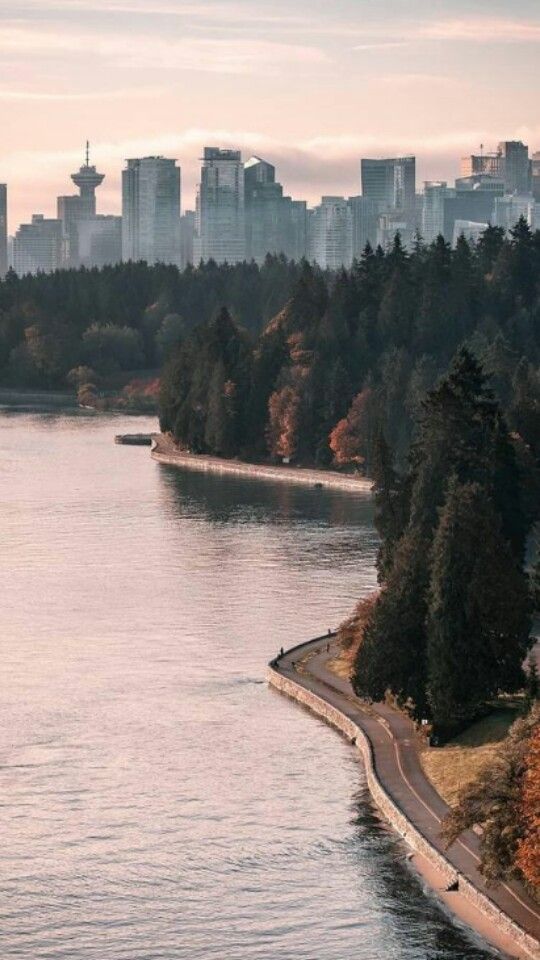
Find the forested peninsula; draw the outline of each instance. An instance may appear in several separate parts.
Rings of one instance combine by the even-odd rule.
[[[427,247],[420,240],[409,254],[398,237],[389,251],[367,249],[351,270],[328,276],[305,262],[294,268],[295,278],[287,301],[256,337],[225,307],[184,339],[164,369],[161,390],[161,427],[192,452],[253,460],[285,458],[301,464],[371,471],[377,438],[382,432],[399,468],[405,464],[424,396],[446,371],[457,350],[465,345],[481,364],[524,457],[540,455],[540,325],[539,320],[540,232],[533,234],[523,220],[507,239],[498,228],[489,228],[474,248],[462,237],[454,250],[441,238]]]

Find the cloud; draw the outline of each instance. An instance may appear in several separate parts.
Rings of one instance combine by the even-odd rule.
[[[318,47],[253,39],[205,39],[189,37],[170,38],[120,33],[111,36],[85,31],[84,42],[91,56],[111,60],[117,66],[130,66],[138,69],[151,68],[180,71],[198,71],[235,74],[254,73],[291,64],[295,66],[322,66],[330,60]],[[81,34],[73,31],[30,28],[11,25],[0,27],[0,50],[6,55],[51,57],[63,54],[71,60],[81,60]]]
[[[480,43],[505,42],[540,42],[540,21],[528,21],[506,18],[477,17],[479,18],[448,19],[425,24],[420,29],[419,34],[422,38],[447,41],[471,41]]]
[[[219,3],[167,2],[167,0],[111,0],[105,4],[97,0],[20,0],[18,11],[19,16],[27,12],[37,12],[42,18],[45,13],[53,14],[57,13],[104,14],[115,13],[156,17],[173,17],[181,19],[217,21],[240,24],[274,24],[287,26],[292,24],[303,25],[309,22],[306,17],[293,15],[284,7],[282,12],[269,13],[240,3],[227,2]]]
[[[125,89],[98,91],[84,91],[80,92],[64,91],[46,91],[0,88],[0,102],[65,102],[123,100],[130,98],[137,99],[149,97],[154,97],[162,92],[161,88],[146,88],[140,87],[129,90]]]
[[[443,19],[413,23],[407,22],[399,24],[399,32],[393,37],[386,24],[374,24],[364,33],[364,42],[355,45],[352,49],[358,51],[409,46],[417,42],[425,43],[430,41],[472,43],[540,43],[540,20],[521,20],[506,18],[480,17],[465,18]]]

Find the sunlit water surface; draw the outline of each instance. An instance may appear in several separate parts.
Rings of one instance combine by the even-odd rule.
[[[358,597],[373,589],[376,542],[369,499],[337,492],[184,473],[154,464],[147,449],[114,446],[113,433],[154,428],[152,421],[90,416],[4,413],[0,417],[0,456],[2,593],[0,747],[0,956],[39,960],[177,960],[423,960],[494,957],[449,921],[403,864],[404,849],[381,824],[370,806],[363,771],[354,751],[331,730],[264,685],[265,663],[275,652],[340,622]]]

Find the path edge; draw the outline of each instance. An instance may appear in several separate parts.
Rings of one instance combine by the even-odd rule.
[[[276,667],[276,660],[271,660],[267,670],[267,681],[273,688],[304,706],[347,738],[360,752],[365,768],[368,787],[372,798],[388,823],[402,838],[412,850],[422,856],[443,875],[448,885],[459,882],[459,892],[489,920],[497,925],[533,960],[540,960],[540,943],[493,903],[488,896],[477,888],[452,865],[414,826],[386,791],[378,777],[375,766],[372,744],[365,732],[347,716],[323,698],[289,677],[282,675]],[[288,654],[302,650],[308,651],[311,646],[328,639],[326,635],[298,645],[285,652]]]
[[[261,480],[282,482],[314,487],[339,490],[363,496],[371,495],[372,481],[362,477],[346,476],[333,471],[265,464],[253,464],[238,460],[230,460],[203,454],[195,454],[180,450],[173,443],[169,437],[164,434],[152,434],[151,458],[162,464],[189,470],[235,476],[253,480]]]

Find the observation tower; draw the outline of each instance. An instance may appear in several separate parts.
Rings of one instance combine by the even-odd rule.
[[[94,217],[96,214],[96,202],[95,191],[98,186],[103,182],[105,175],[98,172],[95,166],[91,166],[89,162],[90,148],[88,140],[86,143],[85,165],[81,166],[78,172],[71,175],[71,179],[79,189],[82,211],[85,217]]]

